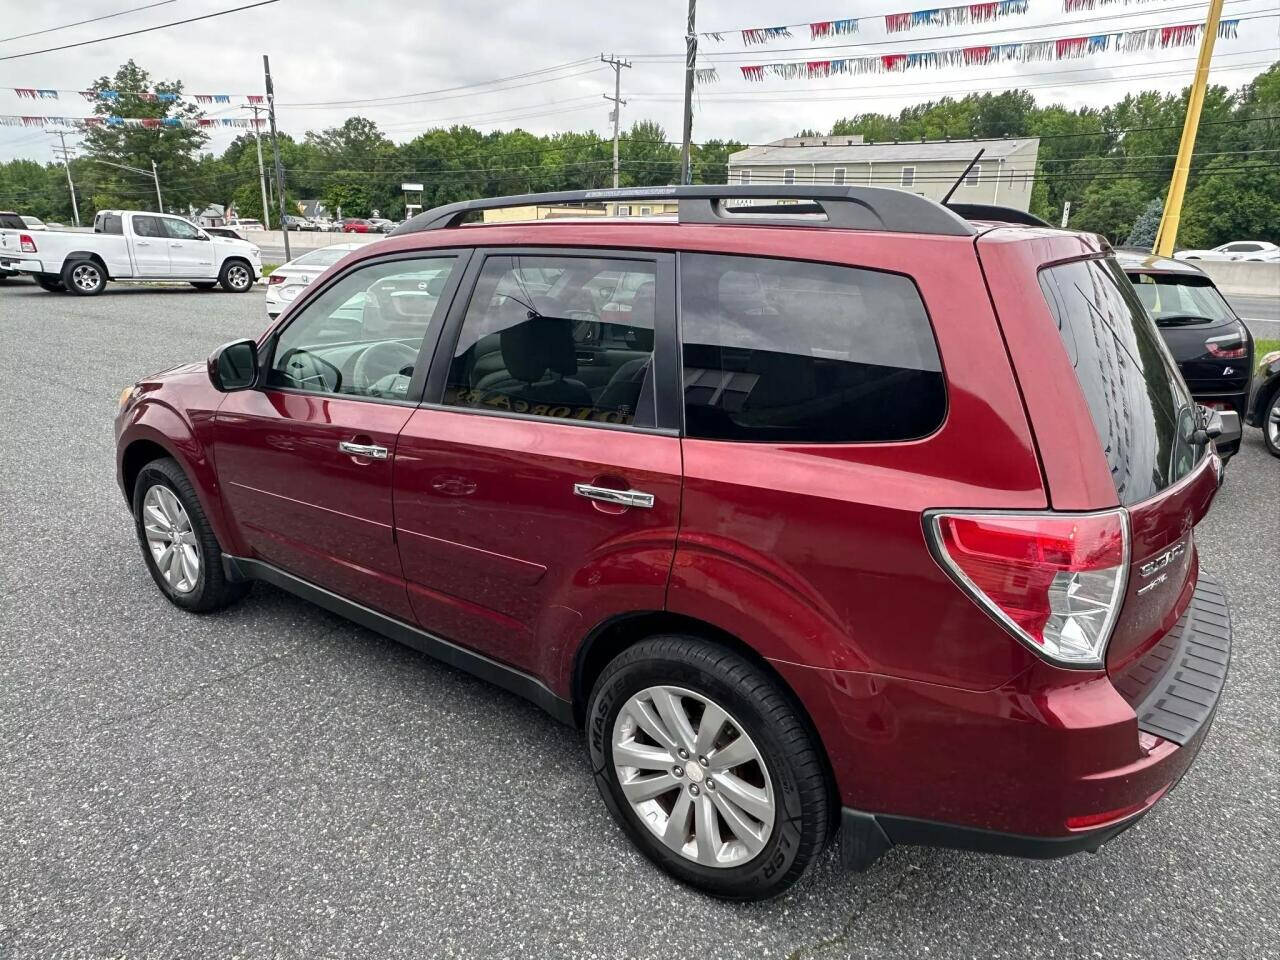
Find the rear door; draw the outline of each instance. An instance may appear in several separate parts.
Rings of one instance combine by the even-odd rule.
[[[134,275],[140,277],[166,277],[172,275],[170,267],[169,235],[163,224],[163,218],[151,215],[136,214],[131,216],[131,227],[133,235],[129,239],[134,267]]]
[[[662,610],[680,510],[681,457],[677,410],[673,259],[668,255],[612,251],[533,250],[478,251],[433,366],[427,400],[402,430],[397,450],[395,488],[396,531],[413,611],[425,629],[542,676],[555,676],[563,642],[578,640],[598,622],[620,611]],[[603,274],[622,274],[635,289],[650,282],[657,294],[613,321],[630,349],[625,356],[592,353],[590,386],[584,378],[574,331],[603,322],[589,289]]]
[[[173,217],[164,217],[162,223],[168,237],[170,272],[172,276],[184,278],[214,278],[216,274],[216,259],[214,253],[214,244],[197,228],[188,221]]]

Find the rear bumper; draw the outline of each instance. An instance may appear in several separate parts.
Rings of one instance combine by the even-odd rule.
[[[1077,683],[1045,688],[1029,673],[994,691],[970,692],[878,679],[866,686],[843,680],[843,696],[849,699],[837,731],[817,720],[839,783],[843,808],[841,830],[845,864],[864,869],[893,844],[941,846],[1024,857],[1051,858],[1096,849],[1135,823],[1177,784],[1195,759],[1209,729],[1226,680],[1232,633],[1225,598],[1217,583],[1202,575],[1190,607],[1163,643],[1165,663],[1144,678],[1142,689],[1120,692],[1106,675],[1093,674]],[[813,694],[833,699],[830,685],[797,691],[808,702]]]
[[[47,272],[44,267],[43,263],[40,259],[31,257],[7,257],[3,260],[5,265],[10,271],[38,274]]]

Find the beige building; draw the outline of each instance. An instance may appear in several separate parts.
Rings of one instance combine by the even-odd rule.
[[[555,205],[528,205],[483,211],[483,221],[487,223],[525,221],[562,218],[647,216],[678,213],[677,201],[645,200],[628,203],[618,203],[614,202]]]
[[[764,146],[752,147],[730,155],[728,181],[732,184],[825,184],[872,185],[903,189],[940,201],[980,148],[985,153],[951,198],[956,202],[992,204],[1028,210],[1035,176],[1039,138],[1025,138],[975,141],[953,140],[943,141],[866,143],[861,136],[785,138]]]

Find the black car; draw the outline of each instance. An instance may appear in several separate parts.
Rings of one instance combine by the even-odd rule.
[[[1263,356],[1260,360],[1257,368],[1254,385],[1246,413],[1245,422],[1262,430],[1266,447],[1273,456],[1280,457],[1280,351],[1274,351]]]
[[[1147,253],[1117,250],[1117,258],[1165,340],[1196,402],[1225,413],[1232,412],[1243,422],[1249,398],[1254,347],[1253,337],[1209,277],[1194,264]],[[1237,431],[1234,438],[1217,446],[1224,461],[1239,451],[1240,441]]]

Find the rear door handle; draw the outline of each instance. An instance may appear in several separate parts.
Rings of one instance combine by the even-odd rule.
[[[379,460],[385,460],[388,456],[387,448],[373,444],[363,444],[347,441],[343,441],[338,444],[339,451],[355,456]]]
[[[621,490],[596,486],[583,483],[575,483],[573,489],[575,494],[585,498],[628,507],[650,508],[654,507],[655,497],[651,494],[636,490]]]

